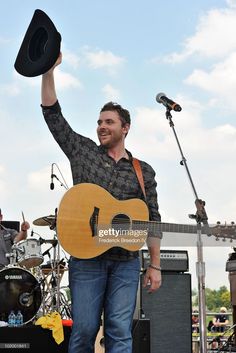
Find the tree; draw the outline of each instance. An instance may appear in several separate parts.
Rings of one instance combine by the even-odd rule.
[[[230,298],[230,293],[226,286],[221,286],[218,290],[207,288],[205,290],[206,302],[206,306],[209,311],[218,312],[220,309],[220,307],[224,306],[228,309],[230,309],[231,305]],[[197,293],[196,289],[192,293],[193,298],[192,299],[192,306],[198,306],[198,296],[194,297]]]

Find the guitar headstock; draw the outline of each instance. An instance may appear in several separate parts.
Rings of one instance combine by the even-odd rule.
[[[211,235],[215,235],[217,242],[220,238],[224,241],[226,241],[226,239],[230,239],[230,243],[231,242],[234,240],[236,240],[236,225],[233,221],[229,224],[225,223],[221,224],[222,223],[218,221],[215,226],[210,227],[210,229]]]

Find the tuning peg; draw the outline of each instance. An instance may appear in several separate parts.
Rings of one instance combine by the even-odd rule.
[[[222,223],[219,221],[217,221],[216,224],[219,225]]]
[[[216,241],[219,241],[219,238],[216,234]]]
[[[235,225],[235,222],[233,221],[231,221],[231,225]]]
[[[224,243],[226,240],[226,238],[224,236],[222,240]]]
[[[231,239],[230,237],[230,243],[234,242],[233,241],[232,237]]]

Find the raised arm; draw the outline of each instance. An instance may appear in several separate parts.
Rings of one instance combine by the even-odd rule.
[[[62,63],[62,56],[61,52],[56,62],[52,68],[49,71],[42,75],[41,97],[43,107],[44,106],[51,106],[55,104],[57,100],[54,78],[54,71],[55,67]]]

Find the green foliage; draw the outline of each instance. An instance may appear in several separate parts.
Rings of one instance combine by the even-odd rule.
[[[220,307],[224,306],[225,307],[229,310],[231,306],[230,297],[230,293],[226,286],[221,286],[218,290],[207,288],[205,289],[206,303],[207,310],[214,312],[219,312],[220,308]],[[198,307],[198,300],[197,291],[193,289],[192,294],[192,306],[194,307]]]

